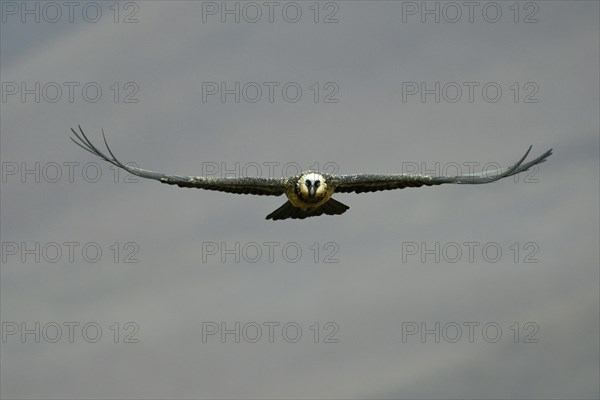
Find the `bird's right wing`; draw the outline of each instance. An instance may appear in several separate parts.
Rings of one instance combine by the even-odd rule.
[[[175,185],[180,187],[195,188],[241,194],[264,195],[270,195],[277,196],[285,193],[286,185],[286,180],[282,179],[255,177],[211,177],[168,175],[125,165],[117,159],[109,147],[103,132],[103,136],[105,145],[110,157],[98,149],[87,137],[79,125],[79,133],[71,129],[77,140],[72,137],[73,142],[84,149],[112,164],[127,171],[132,174],[143,178],[152,179],[168,184]]]
[[[458,184],[481,184],[490,183],[506,177],[511,176],[524,171],[537,164],[544,162],[552,153],[552,149],[547,151],[537,158],[527,163],[523,163],[531,149],[531,145],[524,156],[516,163],[509,167],[486,172],[456,176],[443,176],[437,177],[425,175],[397,174],[362,174],[333,176],[329,182],[334,188],[335,192],[347,193],[352,192],[359,193],[386,190],[400,189],[408,187],[416,187],[437,185],[449,183]]]

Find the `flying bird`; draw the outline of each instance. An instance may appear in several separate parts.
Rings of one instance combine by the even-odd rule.
[[[98,149],[88,138],[79,125],[79,133],[71,129],[76,138],[70,137],[77,145],[110,163],[134,175],[144,178],[157,180],[163,183],[188,188],[196,188],[240,194],[279,196],[285,194],[288,199],[283,205],[268,215],[265,219],[280,220],[291,218],[298,219],[323,215],[340,215],[347,211],[350,207],[332,198],[333,193],[359,193],[445,184],[487,184],[517,174],[545,161],[552,153],[552,148],[530,162],[523,163],[531,149],[532,145],[520,160],[512,166],[488,172],[454,176],[435,176],[408,174],[367,174],[337,175],[308,171],[284,178],[242,177],[211,177],[168,175],[125,165],[117,159],[109,147],[103,130],[104,143],[110,157]]]

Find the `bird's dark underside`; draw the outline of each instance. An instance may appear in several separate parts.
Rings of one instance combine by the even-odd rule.
[[[312,210],[303,210],[294,206],[288,201],[267,216],[266,219],[281,220],[290,218],[293,219],[304,219],[308,217],[319,216],[324,214],[327,215],[338,215],[343,214],[350,207],[331,198],[324,205]]]

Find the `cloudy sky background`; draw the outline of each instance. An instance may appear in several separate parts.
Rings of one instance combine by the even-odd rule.
[[[57,344],[32,336],[8,335],[1,345],[1,393],[6,398],[599,398],[599,352],[599,3],[551,1],[520,5],[519,23],[506,2],[498,23],[487,23],[478,7],[470,24],[465,7],[458,23],[421,21],[419,14],[403,19],[401,2],[320,2],[319,23],[314,22],[313,2],[296,3],[303,11],[297,24],[283,20],[280,6],[269,24],[266,5],[258,23],[220,21],[218,14],[203,21],[202,2],[121,2],[117,23],[111,3],[98,3],[103,15],[95,24],[82,19],[82,2],[69,23],[66,8],[57,23],[23,21],[3,4],[0,70],[4,97],[1,104],[2,219],[1,316],[4,328],[58,323],[64,332]],[[425,166],[494,162],[506,165],[517,160],[531,143],[534,157],[550,147],[556,153],[533,174],[482,186],[447,186],[334,197],[352,207],[344,216],[273,222],[263,218],[283,203],[285,198],[244,196],[169,187],[152,181],[113,182],[114,170],[68,141],[69,129],[79,124],[100,145],[102,127],[113,149],[123,160],[154,171],[197,175],[210,165],[247,166],[279,163],[274,175],[281,176],[284,163],[334,165],[340,173],[399,172],[424,161]],[[411,96],[403,103],[402,82],[479,83],[472,104],[464,97],[455,103]],[[213,96],[203,103],[203,82],[278,82],[273,103],[264,95],[257,103]],[[265,252],[257,263],[203,254],[207,243],[244,246],[277,241],[273,263]],[[6,93],[15,84],[77,82],[72,104],[66,90],[56,103]],[[263,325],[263,336],[257,343],[216,335],[201,340],[205,322]],[[455,343],[429,335],[423,344],[418,334],[401,340],[405,322],[463,326],[463,336]],[[440,260],[403,253],[412,243],[429,249],[458,242],[464,252],[454,264],[441,254]],[[22,252],[39,244],[59,243],[64,253],[56,263]],[[284,101],[280,88],[291,81],[304,89],[298,103]],[[491,81],[503,89],[501,100],[491,104],[482,97],[481,87]],[[90,321],[103,328],[98,343],[86,343],[80,328]],[[95,243],[103,250],[99,262],[86,262],[80,251],[85,243]],[[280,328],[291,321],[303,329],[298,343],[287,343]],[[96,104],[83,99],[81,87],[95,81],[103,92]],[[481,327],[494,322],[503,329],[496,344],[484,340]],[[101,165],[101,178],[94,184],[83,178],[82,168],[92,162]],[[286,261],[280,249],[289,242],[303,249],[297,263]],[[481,253],[486,242],[502,249],[501,260],[492,264]],[[127,322],[136,323],[138,343],[123,343]],[[21,170],[38,164],[48,175],[21,177]],[[328,81],[337,86],[336,103],[324,103]],[[523,103],[529,81],[537,88],[536,103]],[[127,82],[134,82],[136,103],[124,103]],[[336,343],[324,343],[327,322],[334,322]],[[77,322],[73,344],[67,340],[67,322]],[[79,242],[71,263],[64,242]],[[279,323],[271,344],[265,322]],[[464,322],[478,323],[472,344]],[[471,262],[465,242],[479,242]],[[110,325],[119,322],[119,343],[115,343]],[[521,89],[516,103],[510,86],[516,81]],[[122,262],[133,247],[137,263]],[[53,183],[55,163],[61,166],[62,177]],[[72,183],[65,163],[76,163]],[[523,343],[534,327],[540,328],[531,336],[538,343]],[[314,323],[319,322],[319,343],[314,343]],[[538,23],[522,22],[534,10]],[[321,86],[317,103],[309,86]],[[332,11],[338,23],[321,22]],[[323,262],[334,248],[336,263]],[[134,10],[137,23],[122,22]],[[523,262],[533,250],[537,263]],[[113,97],[115,81],[121,88],[116,102]],[[518,344],[513,338],[515,322],[519,324]],[[115,263],[113,243],[121,249]],[[315,263],[314,242],[320,250]]]

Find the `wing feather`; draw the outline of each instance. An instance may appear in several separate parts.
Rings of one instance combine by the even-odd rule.
[[[498,180],[527,170],[533,166],[544,162],[552,153],[552,148],[535,159],[527,163],[523,163],[532,148],[531,145],[524,156],[516,163],[509,167],[496,170],[479,173],[448,177],[448,176],[435,177],[426,175],[396,174],[366,174],[342,175],[333,177],[331,183],[334,187],[335,192],[347,193],[352,192],[359,193],[386,190],[400,189],[408,187],[416,187],[437,185],[449,183],[456,184],[481,184],[490,183]]]
[[[126,165],[117,159],[108,145],[104,132],[102,131],[105,146],[110,156],[107,155],[98,149],[87,137],[79,125],[79,133],[72,129],[71,130],[77,139],[70,137],[73,142],[85,150],[120,168],[121,168],[132,174],[143,178],[156,180],[166,184],[176,185],[180,187],[192,188],[196,188],[240,194],[267,195],[278,196],[284,194],[286,187],[286,180],[282,179],[255,177],[212,177],[190,176],[168,175],[138,168]]]

